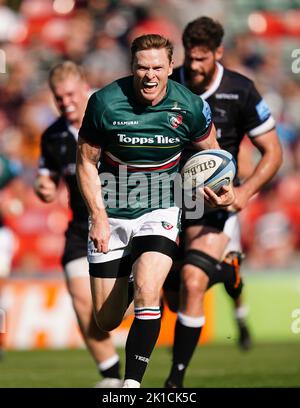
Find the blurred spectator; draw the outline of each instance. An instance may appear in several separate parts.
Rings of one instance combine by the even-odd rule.
[[[87,73],[87,79],[92,88],[100,88],[106,85],[116,79],[124,76],[129,75],[129,64],[128,53],[120,45],[115,38],[111,37],[104,31],[97,31],[95,39],[95,44],[92,52],[87,55],[84,61],[84,67]]]
[[[282,210],[278,209],[278,211],[268,212],[265,213],[256,220],[255,231],[253,239],[253,244],[250,249],[248,256],[248,264],[255,268],[285,268],[291,265],[293,259],[292,257],[295,247],[295,240],[293,235],[290,221],[286,215]]]
[[[271,184],[263,190],[242,214],[244,222],[243,235],[243,239],[248,252],[247,261],[250,266],[256,268],[276,268],[293,266],[294,261],[293,254],[296,248],[299,231],[295,227],[295,220],[300,221],[300,212],[295,218],[295,211],[289,211],[288,206],[284,205],[283,201],[279,199],[279,195],[282,189],[284,189],[284,196],[290,196],[290,192],[286,188],[287,186],[280,181],[275,184]],[[295,202],[292,197],[292,208],[295,209]]]
[[[130,45],[133,39],[144,34],[151,34],[149,33],[159,34],[171,40],[174,46],[174,55],[173,55],[175,66],[179,65],[182,61],[183,56],[182,51],[181,36],[181,32],[175,24],[167,18],[161,14],[160,14],[158,10],[152,6],[148,7],[141,6],[135,9],[136,23],[128,33],[128,42]]]
[[[25,26],[22,17],[19,15],[6,5],[7,1],[5,0],[0,0],[0,43],[3,42],[10,41],[16,39],[25,28]]]
[[[89,50],[90,45],[93,35],[93,21],[90,15],[87,11],[80,10],[71,18],[66,22],[67,26],[67,30],[65,39],[64,44],[64,51],[63,58],[68,59],[80,64],[83,62]]]

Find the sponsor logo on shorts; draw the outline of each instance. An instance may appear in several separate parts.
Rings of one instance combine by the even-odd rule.
[[[173,225],[165,221],[162,221],[162,225],[164,229],[169,230],[171,230],[173,227]]]

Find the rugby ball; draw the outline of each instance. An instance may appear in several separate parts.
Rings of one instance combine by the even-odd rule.
[[[193,155],[188,159],[181,170],[181,174],[184,191],[188,193],[193,193],[197,188],[205,186],[211,188],[214,192],[218,192],[221,187],[225,185],[229,185],[234,179],[236,172],[236,162],[231,153],[224,150],[212,149],[204,150]]]

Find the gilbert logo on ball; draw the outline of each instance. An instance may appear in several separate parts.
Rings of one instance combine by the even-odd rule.
[[[188,194],[193,194],[196,188],[207,186],[216,192],[224,185],[229,185],[234,179],[236,172],[236,163],[231,153],[224,150],[208,149],[197,153],[190,157],[182,168],[181,173],[183,180],[183,185],[184,191]]]

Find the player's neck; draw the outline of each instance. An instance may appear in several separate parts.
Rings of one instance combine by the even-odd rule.
[[[80,129],[82,123],[83,117],[77,120],[71,121],[73,122],[69,121],[69,125],[74,128],[78,130]]]

